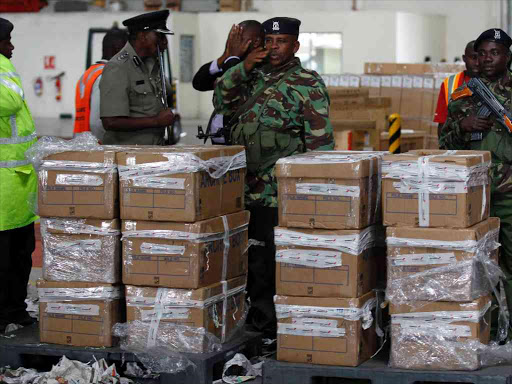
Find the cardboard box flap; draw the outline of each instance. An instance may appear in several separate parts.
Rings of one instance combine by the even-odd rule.
[[[122,298],[124,293],[121,286],[117,285],[97,283],[87,282],[63,282],[46,281],[39,278],[37,285],[40,301],[57,301],[62,300],[66,301],[73,300],[110,300]]]
[[[371,174],[373,175],[377,174],[379,170],[378,163],[383,154],[379,152],[335,151],[314,151],[279,159],[276,165],[276,177],[290,177],[295,178],[299,177],[316,178],[347,179],[358,179],[367,177]]]
[[[180,232],[183,236],[176,237],[176,239],[191,240],[184,235],[187,233],[208,236],[214,234],[222,235],[225,231],[223,216],[225,217],[230,231],[242,230],[247,229],[250,215],[249,211],[243,211],[192,223],[166,222],[140,221],[122,220],[122,231],[124,236],[128,236],[132,235],[136,232],[142,231],[146,232],[147,236],[136,235],[139,237],[152,237],[151,231],[175,231],[177,236]],[[172,238],[172,233],[167,234]],[[132,232],[128,235],[126,232]]]
[[[390,314],[392,315],[416,313],[445,312],[471,312],[487,310],[490,305],[492,300],[491,296],[483,296],[471,302],[441,302],[419,301],[412,302],[409,304],[396,304],[390,303]],[[471,322],[471,316],[467,319]],[[478,320],[478,318],[473,318],[472,320]]]
[[[96,150],[89,150],[87,151],[69,151],[54,153],[44,157],[43,162],[43,166],[50,161],[55,162],[73,162],[96,163],[100,163],[111,166],[116,164],[114,151]]]
[[[56,234],[85,234],[103,236],[111,236],[120,235],[120,223],[118,219],[109,220],[93,219],[56,218],[41,218],[41,231],[44,235],[44,232]]]
[[[426,240],[424,243],[419,242],[415,245],[409,246],[423,246],[431,248],[436,248],[432,241],[440,241],[447,242],[447,246],[451,244],[455,246],[455,241],[479,241],[488,233],[499,229],[500,223],[499,218],[492,217],[468,228],[460,228],[447,230],[442,228],[400,227],[386,227],[386,238]],[[408,246],[398,244],[394,245],[392,241],[388,241],[388,246]]]

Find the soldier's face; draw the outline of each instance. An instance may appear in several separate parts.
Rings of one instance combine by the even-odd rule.
[[[300,45],[296,37],[291,35],[281,34],[270,34],[265,36],[265,47],[269,52],[269,62],[273,67],[277,67],[290,61],[298,50]]]
[[[14,47],[12,43],[11,42],[11,37],[9,34],[8,38],[0,41],[0,53],[9,59],[12,57],[12,52],[14,49]]]
[[[463,60],[465,63],[467,71],[471,77],[474,77],[478,75],[479,71],[479,67],[478,56],[477,52],[475,52],[472,46],[469,46],[466,50],[464,55],[463,56]]]
[[[503,75],[506,71],[509,58],[509,50],[504,45],[491,41],[484,41],[478,48],[478,59],[480,71],[487,79],[496,79]]]

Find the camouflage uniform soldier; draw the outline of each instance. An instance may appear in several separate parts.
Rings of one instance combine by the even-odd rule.
[[[251,247],[249,251],[249,273],[247,290],[251,301],[251,311],[248,319],[257,329],[266,331],[268,337],[275,337],[276,322],[273,298],[275,291],[275,251],[273,227],[278,224],[277,195],[277,182],[274,175],[275,163],[280,158],[311,150],[329,150],[334,148],[332,127],[328,118],[329,108],[329,98],[324,84],[318,73],[302,68],[300,60],[294,56],[299,48],[298,38],[300,21],[296,19],[278,17],[263,22],[265,33],[265,48],[257,48],[250,53],[245,60],[232,68],[217,82],[214,97],[215,110],[224,115],[234,115],[231,121],[231,135],[233,144],[245,145],[248,165],[248,173],[246,181],[246,207],[252,212],[249,227],[249,237],[266,244]]]
[[[476,96],[468,96],[464,86],[454,92],[448,107],[448,118],[443,128],[440,140],[440,146],[445,149],[476,150],[489,150],[492,155],[491,178],[491,216],[499,217],[501,221],[500,238],[502,249],[500,260],[500,264],[506,276],[507,281],[505,285],[508,307],[512,309],[512,135],[492,117],[488,118],[478,117],[477,112],[480,107]],[[512,43],[512,39],[501,29],[491,29],[481,34],[474,46],[478,56],[481,79],[504,107],[511,111],[512,105],[511,99],[512,91],[512,74],[507,67],[511,54],[509,49]]]

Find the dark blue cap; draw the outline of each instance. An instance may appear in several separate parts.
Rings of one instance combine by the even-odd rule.
[[[0,17],[0,41],[8,39],[14,27],[12,23],[6,19]]]
[[[128,28],[129,32],[143,31],[147,31],[154,30],[154,31],[166,34],[175,34],[167,28],[166,23],[167,19],[169,15],[169,10],[163,10],[161,11],[152,12],[129,18],[131,19],[124,20],[122,24]]]
[[[282,17],[276,17],[265,21],[262,25],[264,29],[265,34],[286,34],[298,36],[299,34],[299,28],[301,24],[300,20],[294,18]]]
[[[498,28],[494,28],[484,31],[478,38],[475,42],[474,46],[474,50],[477,51],[480,44],[486,41],[492,41],[503,45],[509,49],[512,44],[512,40],[510,36],[506,32]]]

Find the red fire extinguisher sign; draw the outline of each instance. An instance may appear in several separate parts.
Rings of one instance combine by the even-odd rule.
[[[44,59],[44,69],[55,69],[55,56],[45,56]]]

